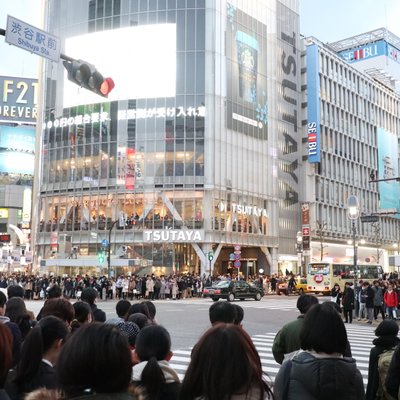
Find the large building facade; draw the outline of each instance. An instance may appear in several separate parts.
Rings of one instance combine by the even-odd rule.
[[[360,205],[360,217],[355,221],[358,262],[379,263],[388,268],[388,256],[397,251],[400,238],[399,207],[399,183],[395,180],[399,175],[399,153],[400,99],[397,93],[396,79],[399,75],[399,63],[392,58],[398,48],[399,39],[382,29],[328,45],[324,44],[313,38],[306,39],[307,89],[307,107],[308,112],[307,129],[308,142],[306,152],[308,163],[305,170],[306,202],[309,206],[312,243],[309,258],[314,261],[329,260],[353,263],[354,249],[352,223],[348,215],[347,199],[351,195],[357,195]],[[391,68],[387,71],[380,69],[385,65]]]
[[[37,194],[36,255],[44,268],[63,265],[65,272],[84,272],[78,268],[86,265],[86,272],[100,271],[105,265],[97,261],[97,255],[111,238],[112,265],[132,271],[143,269],[157,273],[202,272],[254,274],[260,270],[271,273],[294,268],[296,234],[300,226],[300,206],[303,194],[300,190],[299,173],[301,166],[301,85],[298,1],[136,0],[97,0],[60,2],[48,0],[46,8],[47,30],[60,38],[65,55],[95,64],[101,73],[114,79],[116,87],[107,100],[69,83],[62,64],[46,63],[43,76],[44,94],[43,127],[40,148],[40,188]]]

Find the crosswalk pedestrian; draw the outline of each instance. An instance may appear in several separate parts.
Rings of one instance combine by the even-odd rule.
[[[364,385],[367,386],[369,356],[370,350],[373,346],[372,342],[376,337],[374,334],[375,327],[355,325],[346,325],[347,332],[353,356],[355,360],[363,378]],[[258,351],[261,359],[263,370],[273,382],[279,370],[280,366],[274,359],[272,352],[272,346],[276,333],[266,333],[252,336],[252,340]],[[190,360],[191,348],[172,351],[174,355],[171,360],[171,365],[176,371],[182,380]]]

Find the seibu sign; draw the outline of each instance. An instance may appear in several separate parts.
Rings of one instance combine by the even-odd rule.
[[[143,241],[148,242],[196,242],[204,240],[204,235],[202,231],[196,230],[178,230],[166,229],[164,230],[147,230],[143,232]]]

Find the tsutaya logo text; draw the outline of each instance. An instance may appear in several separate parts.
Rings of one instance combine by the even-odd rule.
[[[194,242],[203,241],[202,232],[198,230],[171,230],[168,229],[164,230],[148,230],[144,231],[144,241],[161,242],[171,241],[176,242]]]
[[[252,215],[260,217],[261,216],[266,217],[268,216],[267,211],[266,209],[250,205],[244,205],[233,203],[232,202],[231,210],[234,214],[235,213],[243,215]],[[220,212],[227,212],[227,204],[223,202],[219,202],[219,208]]]
[[[177,107],[178,108],[170,107],[138,108],[134,109],[120,110],[118,112],[118,120],[142,119],[155,118],[195,117],[205,117],[205,107],[203,106],[185,108],[181,106]],[[108,112],[102,112],[90,113],[92,114],[77,115],[69,118],[65,117],[46,122],[43,126],[43,129],[48,128],[48,129],[62,127],[103,122],[111,120]]]

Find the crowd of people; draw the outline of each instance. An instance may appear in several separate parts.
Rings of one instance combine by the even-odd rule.
[[[300,313],[297,319],[284,325],[275,337],[272,349],[273,357],[281,366],[273,384],[262,368],[260,356],[243,323],[245,310],[237,304],[223,301],[214,302],[209,309],[210,326],[193,347],[188,368],[182,381],[170,363],[172,356],[170,332],[157,322],[157,308],[148,286],[139,300],[116,290],[115,316],[108,317],[96,304],[102,288],[95,285],[96,280],[84,276],[80,296],[71,301],[65,283],[71,278],[42,280],[41,286],[46,292],[46,299],[37,317],[26,307],[27,290],[34,290],[8,278],[0,289],[0,400],[85,399],[116,400],[220,400],[363,399],[383,399],[398,398],[400,382],[400,341],[398,337],[399,328],[390,305],[380,308],[382,320],[375,330],[376,339],[371,344],[367,387],[365,392],[363,379],[354,359],[344,323],[351,322],[354,309],[358,301],[358,312],[370,315],[370,302],[363,306],[362,297],[382,292],[383,304],[396,290],[391,282],[384,288],[385,283],[377,281],[372,286],[363,282],[354,289],[348,284],[342,294],[339,287],[332,288],[331,300],[320,303],[317,297],[305,294],[298,297],[297,306]],[[154,277],[148,275],[146,282]]]

